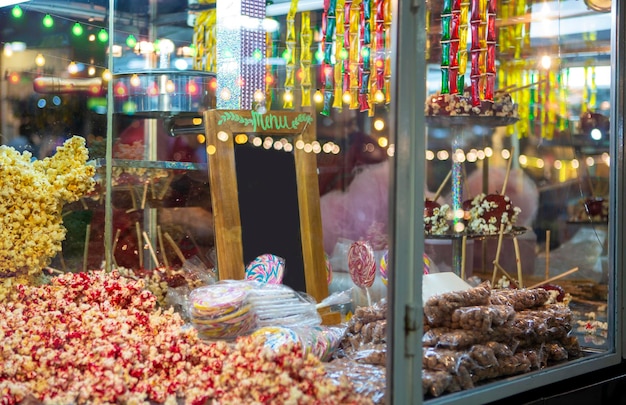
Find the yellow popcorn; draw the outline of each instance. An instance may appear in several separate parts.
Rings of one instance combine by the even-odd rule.
[[[93,189],[95,168],[87,164],[88,154],[84,138],[75,135],[58,148],[55,156],[31,162],[32,155],[28,152],[20,153],[8,146],[0,145],[0,238],[0,279],[4,279],[0,284],[0,301],[7,293],[2,289],[11,288],[14,283],[6,277],[37,276],[60,249],[66,233],[61,216],[63,205],[75,201]]]

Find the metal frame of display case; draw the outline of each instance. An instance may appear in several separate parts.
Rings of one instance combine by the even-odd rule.
[[[609,292],[609,340],[611,346],[606,353],[595,354],[542,370],[495,381],[476,388],[424,401],[421,386],[421,338],[422,328],[421,265],[423,246],[422,205],[415,203],[423,201],[424,176],[419,174],[424,166],[425,144],[425,120],[421,112],[425,100],[424,77],[426,64],[423,56],[426,42],[424,31],[426,0],[395,0],[393,10],[396,41],[394,50],[392,115],[391,119],[396,145],[391,211],[393,228],[390,232],[392,239],[394,268],[399,269],[390,279],[389,301],[391,322],[389,328],[388,382],[387,391],[389,403],[400,404],[484,404],[574,377],[601,370],[622,363],[626,350],[626,324],[623,306],[626,301],[626,279],[623,275],[624,267],[624,191],[624,136],[626,48],[621,36],[626,35],[626,3],[614,0],[612,12],[613,28],[617,35],[612,37],[611,52],[612,79],[611,94],[611,151],[610,194],[611,221],[609,227],[609,259],[611,288]]]

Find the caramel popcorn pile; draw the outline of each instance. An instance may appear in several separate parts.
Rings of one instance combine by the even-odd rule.
[[[58,148],[55,156],[31,162],[32,154],[27,151],[21,154],[11,147],[0,146],[0,277],[32,275],[39,273],[61,249],[61,242],[65,239],[66,230],[62,224],[62,208],[65,203],[74,202],[93,188],[94,184],[93,176],[95,171],[93,166],[86,165],[88,158],[88,151],[83,138],[74,135]]]
[[[155,296],[144,289],[144,283],[121,277],[118,272],[95,271],[87,273],[67,274],[54,278],[49,285],[37,287],[19,285],[19,300],[0,305],[0,339],[4,343],[0,355],[0,404],[15,404],[32,397],[46,404],[175,404],[179,398],[187,404],[369,404],[370,400],[354,393],[346,378],[337,383],[327,377],[319,360],[311,355],[305,355],[300,345],[285,346],[274,351],[264,345],[264,337],[243,337],[231,345],[222,341],[207,343],[200,340],[195,329],[186,326],[178,314],[172,311],[155,310]]]

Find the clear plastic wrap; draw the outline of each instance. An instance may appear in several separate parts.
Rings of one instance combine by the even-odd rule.
[[[211,339],[231,339],[250,333],[256,326],[256,316],[248,297],[254,287],[253,283],[245,282],[226,281],[197,288],[192,291],[189,296],[189,312],[192,323],[202,338]]]
[[[475,306],[458,308],[452,313],[450,323],[448,326],[453,329],[461,329],[475,331],[488,332],[493,326],[497,326],[509,323],[514,319],[515,311],[512,306],[504,305],[493,305],[491,306]]]
[[[544,305],[549,300],[550,296],[549,292],[541,288],[536,288],[534,289],[501,289],[492,291],[489,301],[492,305],[510,305],[517,311],[528,309]]]
[[[295,343],[301,344],[305,352],[313,354],[322,361],[329,361],[337,348],[345,332],[345,327],[322,326],[284,327],[268,327],[261,327],[252,334],[257,335],[263,335],[266,340],[266,345],[271,348],[276,349],[283,345]]]
[[[450,321],[451,314],[457,309],[463,307],[488,305],[491,291],[489,283],[485,282],[474,288],[467,290],[451,292],[433,296],[428,299],[424,307],[424,313],[428,324],[434,327],[443,326]]]
[[[250,291],[249,300],[253,307],[256,314],[258,327],[273,326],[303,327],[306,326],[316,326],[321,324],[321,318],[316,308],[316,303],[313,298],[303,293],[294,291],[292,288],[281,284],[278,285],[267,284],[259,285]]]

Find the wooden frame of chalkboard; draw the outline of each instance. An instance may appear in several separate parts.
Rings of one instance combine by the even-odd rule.
[[[241,110],[207,110],[204,114],[206,140],[219,279],[244,279],[246,264],[260,254],[271,253],[286,259],[285,284],[297,290],[304,290],[319,302],[328,295],[327,275],[323,244],[316,157],[308,148],[315,139],[312,114],[298,112],[268,112],[264,114]],[[255,138],[272,143],[272,147],[253,146],[249,140]],[[293,147],[292,151],[274,147],[275,141],[284,144],[285,140]],[[281,228],[282,225],[296,225],[289,228]]]

